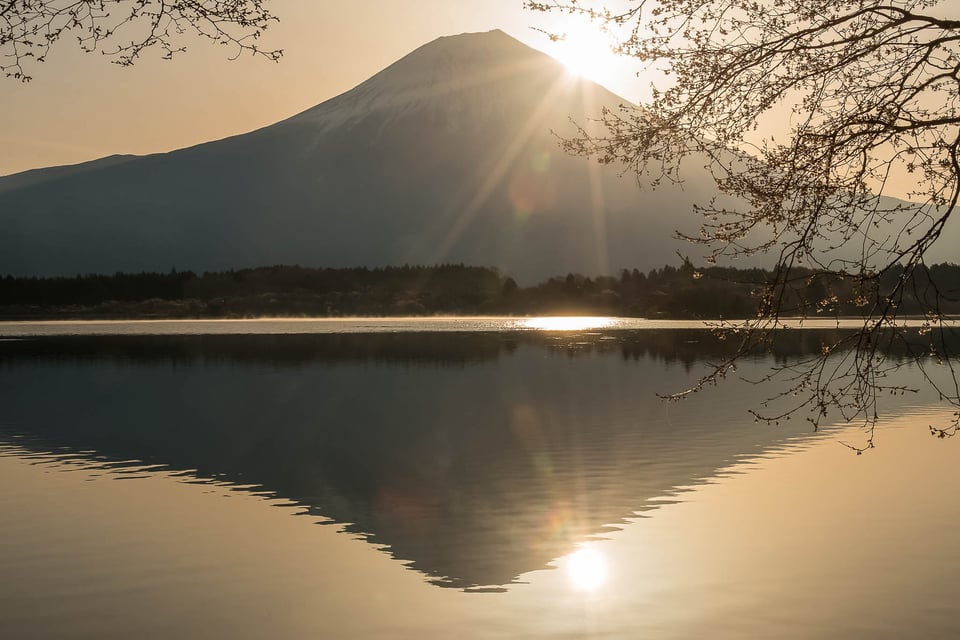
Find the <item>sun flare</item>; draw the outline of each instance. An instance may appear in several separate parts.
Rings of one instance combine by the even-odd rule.
[[[583,19],[569,19],[559,28],[558,39],[553,42],[550,53],[562,63],[571,75],[588,78],[597,81],[602,81],[621,64],[620,58],[614,51],[615,42],[611,35],[603,30],[598,23]]]

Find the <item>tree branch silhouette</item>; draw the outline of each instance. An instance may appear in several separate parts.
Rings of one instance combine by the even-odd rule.
[[[757,316],[742,325],[721,324],[716,328],[742,341],[736,355],[718,364],[693,388],[672,397],[679,398],[720,380],[735,368],[737,359],[762,347],[792,309],[785,306],[796,291],[810,288],[810,273],[857,278],[855,301],[863,324],[854,335],[824,346],[819,356],[773,373],[790,381],[790,391],[797,399],[791,411],[769,415],[757,410],[757,419],[775,422],[804,410],[815,427],[833,411],[846,420],[862,420],[869,437],[859,451],[872,446],[878,394],[906,391],[891,378],[904,361],[887,357],[893,342],[906,344],[927,381],[949,402],[960,408],[960,391],[952,367],[954,322],[941,310],[942,293],[930,278],[914,276],[926,270],[925,257],[955,211],[960,193],[960,23],[937,10],[938,0],[625,0],[614,5],[584,0],[527,1],[527,8],[587,16],[616,37],[615,50],[649,65],[666,83],[652,89],[652,100],[641,106],[626,105],[599,114],[604,134],[590,134],[585,127],[562,143],[567,151],[622,165],[648,185],[682,181],[681,165],[693,161],[709,168],[721,194],[697,208],[703,220],[698,234],[680,236],[704,249],[708,263],[765,254],[775,265],[770,279],[757,289]],[[924,287],[922,316],[910,325],[899,311],[908,288]],[[927,370],[933,358],[949,366],[951,384],[937,383]],[[959,432],[960,422],[945,428],[930,427],[940,438]],[[818,304],[822,310],[843,302],[826,295]]]
[[[81,50],[88,53],[99,51],[117,65],[132,66],[148,48],[158,49],[162,58],[169,59],[186,50],[183,36],[192,35],[232,49],[231,60],[245,53],[276,61],[282,56],[282,50],[261,48],[259,38],[276,19],[265,7],[267,0],[7,0],[0,4],[0,70],[6,77],[26,82],[31,80],[34,66],[45,61],[52,50],[68,36],[73,36]]]

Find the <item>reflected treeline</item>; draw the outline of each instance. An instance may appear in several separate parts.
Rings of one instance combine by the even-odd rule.
[[[516,341],[493,334],[466,333],[460,334],[412,333],[405,334],[372,333],[352,334],[206,335],[104,336],[61,336],[0,341],[0,362],[20,360],[46,359],[64,361],[107,361],[137,363],[163,362],[178,365],[226,362],[255,364],[278,367],[299,366],[314,362],[366,362],[401,363],[407,365],[459,365],[496,359],[503,352],[511,352],[516,346]]]
[[[189,472],[197,477],[251,486],[294,501],[367,538],[442,585],[463,588],[507,584],[571,551],[579,541],[608,531],[681,487],[712,477],[741,456],[762,454],[790,439],[812,435],[801,419],[779,428],[754,424],[745,411],[769,395],[771,388],[732,381],[721,392],[667,405],[654,395],[682,388],[692,380],[687,366],[710,354],[709,332],[648,330],[644,332],[322,335],[45,339],[0,342],[0,440],[32,452],[113,461],[140,461]],[[785,332],[783,348],[804,354],[818,343],[812,332]],[[766,370],[775,361],[770,355],[745,362],[740,371],[748,377]],[[472,364],[468,366],[407,366],[420,363]]]
[[[342,334],[96,336],[58,336],[0,341],[0,363],[36,359],[90,361],[103,360],[137,363],[163,362],[186,365],[207,362],[237,362],[281,367],[304,365],[313,362],[379,362],[412,365],[460,365],[494,360],[524,345],[546,349],[572,357],[619,354],[622,358],[635,360],[650,358],[666,362],[680,362],[688,367],[734,353],[740,343],[736,336],[722,338],[708,329],[631,330],[390,333]],[[803,330],[778,330],[772,341],[752,354],[758,357],[772,356],[781,361],[818,354],[824,344],[832,344],[851,334],[850,330]],[[921,353],[931,338],[918,336],[913,343],[914,350]],[[902,342],[895,342],[903,356],[907,353]]]

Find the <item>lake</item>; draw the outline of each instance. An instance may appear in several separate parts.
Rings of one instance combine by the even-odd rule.
[[[748,414],[779,388],[751,383],[776,365],[818,350],[821,340],[843,330],[835,324],[781,332],[771,353],[742,361],[736,378],[675,403],[657,397],[689,386],[726,347],[697,323],[612,319],[414,319],[1,323],[0,331],[0,638],[386,638],[851,638],[960,638],[956,593],[960,564],[954,533],[960,520],[958,441],[931,438],[928,425],[947,423],[953,412],[929,390],[884,399],[875,448],[859,457],[841,443],[863,445],[867,436],[858,427],[832,423],[816,432],[800,417],[773,427]],[[919,380],[916,366],[899,373],[906,384]]]

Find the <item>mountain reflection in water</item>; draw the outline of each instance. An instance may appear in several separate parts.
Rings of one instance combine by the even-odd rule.
[[[654,393],[681,390],[725,345],[703,331],[600,332],[545,333],[76,337],[0,342],[0,442],[41,455],[75,456],[92,464],[153,464],[289,499],[380,546],[439,585],[480,590],[508,584],[658,504],[687,485],[708,479],[739,458],[761,454],[793,438],[813,436],[802,419],[778,428],[755,424],[745,411],[770,395],[770,388],[732,381],[720,390],[680,404],[663,403]],[[825,335],[815,331],[784,331],[775,346],[778,359],[816,351]],[[775,361],[772,355],[743,362],[741,374],[755,378]]]

